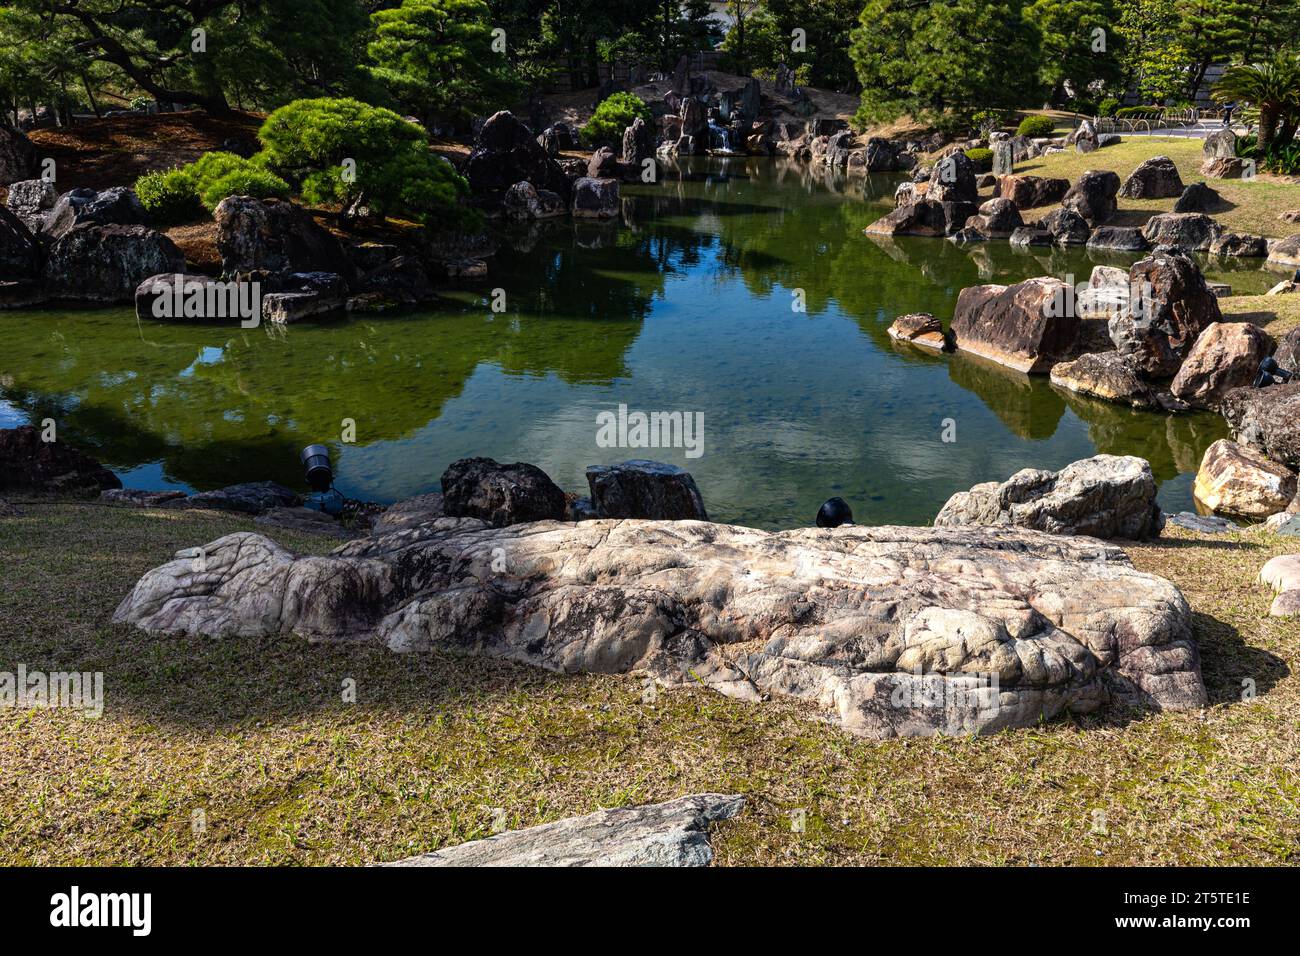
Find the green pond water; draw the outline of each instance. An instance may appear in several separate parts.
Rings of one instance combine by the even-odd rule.
[[[435,489],[445,465],[469,454],[538,464],[566,489],[585,492],[584,466],[641,457],[674,462],[693,472],[713,519],[776,529],[808,524],[825,497],[846,497],[860,523],[927,523],[952,492],[1029,467],[1055,468],[1096,452],[1139,455],[1151,461],[1166,510],[1191,508],[1191,478],[1207,445],[1226,432],[1217,415],[1167,416],[1137,412],[1055,391],[1047,382],[964,356],[935,356],[891,344],[885,329],[898,314],[925,310],[947,319],[963,286],[1047,274],[1085,280],[1096,261],[1081,250],[1014,250],[1004,241],[960,249],[945,241],[919,238],[884,242],[863,237],[862,229],[889,208],[897,176],[839,177],[776,159],[699,160],[668,168],[660,185],[624,189],[621,221],[603,226],[556,222],[511,231],[485,279],[424,312],[276,328],[140,323],[129,309],[0,313],[0,427],[54,417],[61,435],[111,466],[129,487],[204,489],[269,478],[302,488],[297,451],[312,441],[331,446],[340,489],[348,495],[387,502]],[[597,416],[622,404],[631,411],[703,413],[703,454],[688,459],[684,449],[599,447]],[[1241,292],[1263,292],[1276,277],[1258,270],[1206,269]],[[343,419],[356,421],[356,442],[340,442]],[[495,288],[505,289],[505,312],[489,308]],[[807,311],[792,310],[795,289],[802,289]],[[955,442],[944,442],[945,419],[955,423]]]

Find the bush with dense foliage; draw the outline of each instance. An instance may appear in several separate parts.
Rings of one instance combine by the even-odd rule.
[[[1105,117],[1111,117],[1115,116],[1120,108],[1120,101],[1113,97],[1107,97],[1101,101],[1098,107],[1097,115]]]
[[[1054,134],[1056,127],[1055,119],[1045,116],[1036,115],[1026,117],[1022,120],[1017,128],[1017,135],[1032,138],[1050,137]]]
[[[589,146],[595,146],[619,143],[626,128],[639,116],[647,123],[652,122],[652,114],[646,103],[631,92],[617,92],[608,97],[599,104],[588,123],[582,129],[580,135],[583,143]]]
[[[195,217],[204,210],[211,212],[225,198],[235,195],[247,195],[259,198],[287,198],[292,193],[289,184],[266,169],[258,158],[246,159],[228,152],[214,151],[206,154],[195,162],[183,167],[143,175],[136,181],[135,188],[143,206],[158,221],[171,223],[182,222]]]
[[[460,203],[468,194],[467,183],[448,162],[430,152],[426,130],[389,110],[350,99],[325,98],[295,101],[271,113],[259,131],[267,167],[300,186],[302,198],[312,203],[337,204],[345,209],[362,204],[377,213],[423,222],[437,219],[440,225],[459,228],[476,222],[476,217]]]
[[[965,150],[965,155],[974,165],[979,172],[987,172],[992,168],[993,152],[990,148],[977,147]]]

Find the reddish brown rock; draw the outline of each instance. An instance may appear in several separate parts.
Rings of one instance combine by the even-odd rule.
[[[1080,322],[1075,310],[1069,307],[1069,287],[1058,279],[1044,277],[1029,279],[1011,286],[987,285],[965,288],[959,295],[951,328],[956,347],[1026,373],[1046,373],[1055,363],[1070,358],[1077,346]]]

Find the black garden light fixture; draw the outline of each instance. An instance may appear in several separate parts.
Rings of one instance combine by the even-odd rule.
[[[310,509],[319,511],[334,516],[341,514],[345,500],[340,492],[333,488],[333,475],[328,447],[318,444],[312,444],[305,447],[300,453],[300,459],[305,469],[305,479],[312,492],[306,499],[305,506]]]

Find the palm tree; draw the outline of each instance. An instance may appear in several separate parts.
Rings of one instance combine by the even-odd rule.
[[[1228,68],[1213,88],[1211,94],[1216,102],[1248,102],[1259,112],[1259,144],[1262,153],[1266,153],[1275,139],[1284,144],[1293,137],[1300,122],[1300,57],[1294,54],[1277,53],[1272,60],[1260,64],[1238,65]]]

